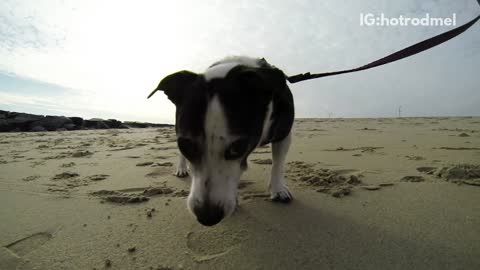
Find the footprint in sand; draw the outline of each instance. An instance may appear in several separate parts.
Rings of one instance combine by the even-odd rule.
[[[153,164],[153,162],[140,162],[142,163],[137,163],[136,166],[139,167],[149,166]]]
[[[472,150],[480,150],[480,148],[474,147],[470,148],[464,147],[438,147],[440,148],[435,148],[433,149],[449,150],[465,151]]]
[[[157,196],[182,197],[188,196],[188,191],[172,188],[165,186],[151,187],[145,187],[133,188],[117,190],[100,190],[89,193],[91,195],[99,197],[104,201],[108,202],[124,204],[135,203],[139,203],[149,201],[150,197]]]
[[[63,172],[63,173],[55,175],[52,179],[53,180],[69,179],[71,178],[78,177],[79,175],[78,173],[70,172]]]
[[[154,178],[159,178],[164,176],[169,175],[173,172],[172,171],[170,167],[160,166],[161,167],[156,167],[156,169],[149,173],[144,176]]]
[[[5,247],[13,252],[19,256],[23,256],[31,252],[44,244],[54,236],[50,233],[46,232],[40,232],[27,237],[21,239],[9,244]]]
[[[52,179],[52,180],[56,180],[67,179],[76,177],[81,176],[77,173],[67,172],[62,172],[64,173],[56,174]]]
[[[95,181],[99,181],[107,179],[109,176],[110,175],[102,174],[95,174],[97,175],[92,175],[87,177],[88,180]]]
[[[420,156],[404,156],[409,160],[418,161],[425,160],[425,158]]]
[[[189,232],[186,237],[187,245],[188,249],[192,252],[193,258],[196,262],[203,262],[217,258],[227,254],[238,246],[249,237],[246,230],[239,230],[235,231],[230,229],[226,230],[218,229],[214,230],[208,229],[202,229],[194,232]]]
[[[245,201],[247,200],[256,199],[260,199],[269,200],[270,198],[270,194],[263,192],[245,192],[240,195],[241,199]]]
[[[460,184],[465,184],[473,186],[480,186],[480,165],[468,164],[456,164],[458,165],[444,167],[440,168],[434,172],[434,175],[439,178],[442,178],[449,182]]]
[[[253,159],[252,162],[256,164],[265,165],[272,164],[272,160],[270,159]]]
[[[158,162],[156,163],[155,163],[151,166],[154,167],[159,167],[157,166],[164,167],[169,167],[173,166],[173,163],[171,162]]]
[[[250,185],[254,184],[253,183],[252,181],[240,181],[239,185],[238,183],[238,188],[241,189],[243,189]]]
[[[76,165],[74,162],[70,162],[68,163],[64,163],[59,166],[63,168],[68,168],[72,167]]]
[[[17,268],[20,264],[24,262],[21,257],[14,253],[10,250],[4,247],[0,247],[0,269],[17,269]]]
[[[272,152],[269,150],[256,150],[252,152],[255,154],[269,154]]]
[[[38,175],[33,175],[31,176],[27,176],[29,177],[22,178],[22,180],[27,182],[36,180],[41,177]]]
[[[329,194],[337,198],[343,197],[351,194],[354,187],[362,184],[363,172],[355,169],[338,169],[334,170],[323,168],[318,169],[314,168],[314,164],[310,164],[299,161],[288,162],[287,177],[298,183],[299,183],[303,186],[315,189],[317,192]]]
[[[417,171],[423,173],[428,174],[430,175],[434,173],[437,169],[436,167],[430,167],[426,166],[424,167],[420,167],[416,168]]]

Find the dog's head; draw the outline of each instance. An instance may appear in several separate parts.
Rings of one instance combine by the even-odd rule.
[[[192,182],[187,206],[201,224],[208,225],[214,225],[233,213],[237,204],[237,192],[239,180],[242,173],[247,167],[247,157],[259,144],[268,139],[269,128],[273,107],[272,101],[276,90],[286,87],[285,75],[278,69],[268,66],[250,66],[228,63],[220,63],[212,66],[203,74],[198,74],[188,71],[181,71],[170,75],[164,78],[152,94],[157,90],[163,91],[176,107],[176,128],[178,148],[190,163]]]

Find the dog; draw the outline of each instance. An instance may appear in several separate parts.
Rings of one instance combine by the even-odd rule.
[[[175,125],[178,147],[180,151],[178,165],[175,174],[179,177],[188,176],[187,165],[191,175],[191,187],[187,202],[188,209],[196,216],[198,222],[206,226],[213,226],[233,213],[238,203],[237,196],[240,177],[247,168],[247,158],[255,148],[271,143],[272,147],[272,167],[269,188],[272,201],[289,203],[293,198],[285,182],[284,173],[284,165],[291,141],[291,132],[294,119],[294,105],[292,93],[287,85],[285,74],[279,69],[268,63],[264,58],[229,57],[210,65],[202,75],[186,70],[177,72],[165,77],[151,93],[149,98],[157,91],[163,91],[171,102],[176,106],[176,114]]]

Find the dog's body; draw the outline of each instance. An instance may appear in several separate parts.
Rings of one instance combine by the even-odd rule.
[[[177,141],[180,151],[180,156],[176,175],[182,177],[187,175],[187,159],[191,170],[192,182],[187,206],[195,215],[200,223],[210,226],[220,222],[223,218],[232,214],[237,204],[237,191],[241,173],[247,169],[247,156],[258,146],[272,143],[272,155],[273,165],[269,188],[273,201],[289,202],[292,197],[285,183],[283,169],[291,138],[291,130],[294,118],[294,107],[292,95],[287,85],[283,72],[267,63],[264,59],[257,59],[242,57],[231,57],[211,65],[204,74],[197,74],[187,71],[183,71],[172,74],[163,79],[155,90],[162,90],[176,106],[176,125]]]

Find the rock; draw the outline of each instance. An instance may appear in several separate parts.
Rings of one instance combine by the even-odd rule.
[[[97,122],[97,127],[95,128],[100,129],[108,129],[112,128],[108,126],[105,122],[101,121]]]
[[[130,128],[144,128],[148,127],[147,123],[135,122],[134,122],[127,121],[123,123]]]
[[[84,120],[84,126],[90,129],[108,129],[110,128],[103,120],[94,118],[89,120]]]
[[[31,128],[30,131],[33,132],[43,132],[47,131],[44,127],[40,126],[35,126]]]
[[[0,119],[6,119],[9,112],[7,111],[0,110]]]
[[[3,119],[0,119],[0,132],[6,132],[10,130],[10,127],[8,121]]]
[[[4,115],[5,118],[0,121],[0,131],[6,132],[7,131],[27,131],[30,129],[29,126],[32,123],[38,120],[40,120],[45,116],[39,115],[37,115],[22,113],[9,112],[8,114]]]
[[[31,123],[30,127],[32,128],[35,126],[41,126],[48,130],[49,131],[54,131],[62,127],[67,124],[71,124],[72,122],[69,118],[62,116],[47,116],[36,122]]]
[[[36,132],[40,131],[73,130],[102,129],[109,129],[114,128],[123,129],[127,129],[131,127],[136,128],[144,128],[157,127],[161,128],[166,127],[172,127],[175,125],[165,124],[160,124],[136,122],[124,122],[114,119],[110,119],[106,120],[98,118],[93,118],[89,120],[85,120],[80,117],[48,116],[30,114],[24,113],[12,112],[0,110],[0,132],[16,132],[31,131]]]
[[[105,121],[104,122],[111,128],[115,128],[113,129],[119,128],[122,124],[123,123],[115,119],[109,119]]]
[[[64,127],[66,130],[74,130],[76,129],[76,125],[72,123],[73,124],[65,124]]]
[[[38,115],[23,113],[11,113],[10,115],[9,113],[8,119],[15,119],[16,121],[23,122],[31,122],[40,120],[44,118],[44,116],[42,115]]]
[[[69,117],[69,118],[75,126],[76,126],[80,127],[84,125],[84,121],[83,118],[79,117]]]
[[[140,122],[127,121],[123,122],[123,124],[130,128],[140,128],[157,127],[155,128],[164,127],[172,127],[175,125],[165,124],[160,124],[148,123]]]

